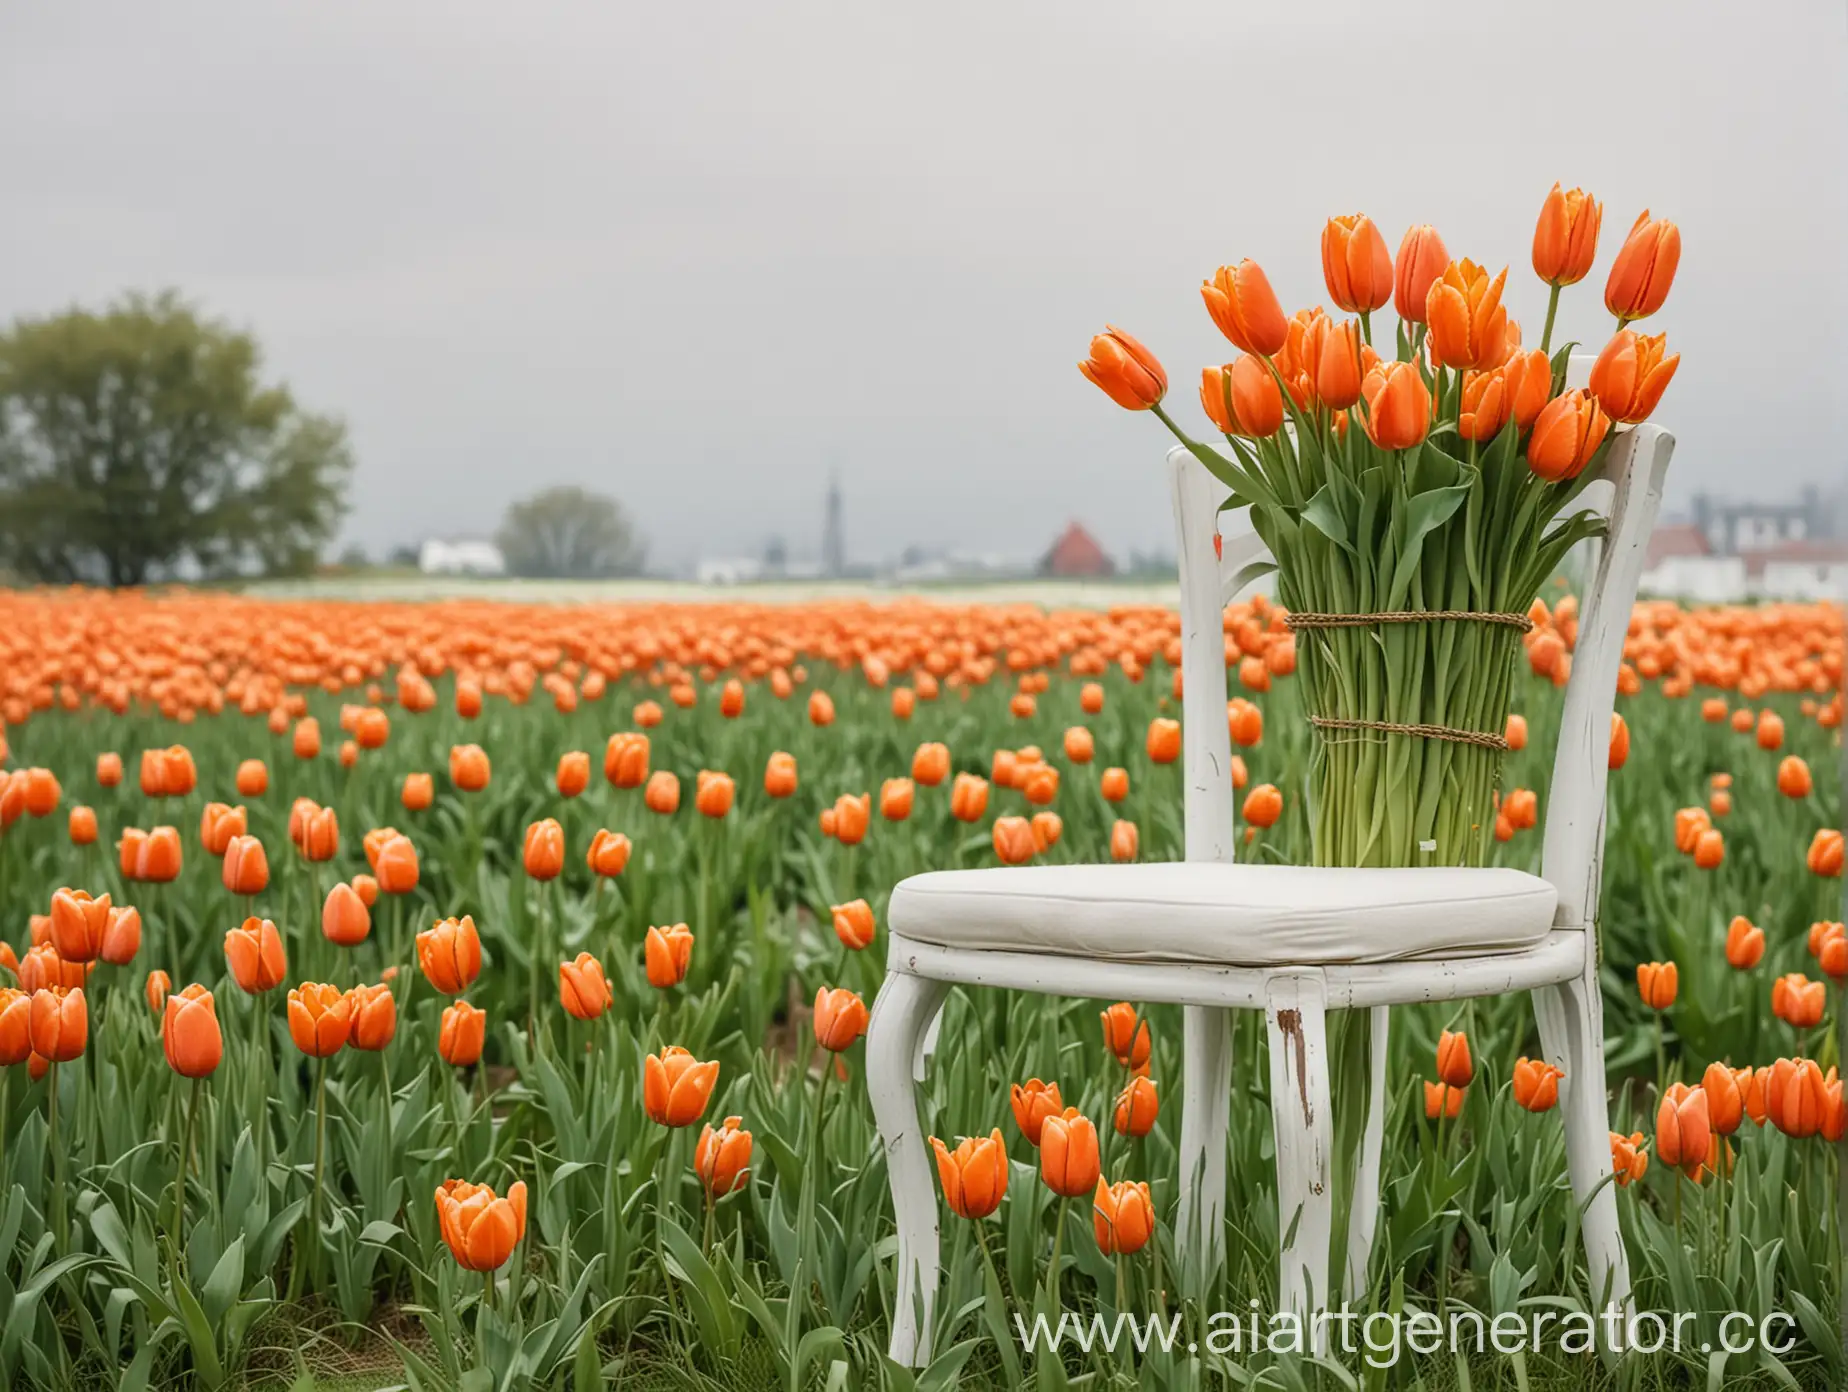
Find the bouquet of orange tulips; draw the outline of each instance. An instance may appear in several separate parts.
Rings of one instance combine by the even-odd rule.
[[[1094,339],[1081,371],[1122,407],[1151,411],[1230,491],[1226,509],[1244,509],[1275,559],[1277,595],[1290,612],[1304,697],[1319,737],[1311,787],[1316,862],[1344,866],[1478,865],[1487,853],[1515,663],[1537,593],[1574,545],[1603,531],[1601,518],[1569,508],[1616,434],[1652,412],[1678,366],[1662,335],[1641,336],[1628,326],[1662,307],[1680,255],[1677,227],[1643,213],[1612,264],[1604,298],[1618,325],[1583,390],[1564,388],[1570,344],[1551,350],[1560,290],[1585,278],[1595,261],[1601,210],[1595,198],[1555,186],[1543,206],[1533,242],[1533,269],[1550,290],[1540,347],[1528,350],[1502,299],[1507,276],[1450,256],[1434,227],[1411,227],[1393,258],[1378,228],[1363,215],[1331,218],[1321,237],[1326,290],[1345,320],[1316,307],[1286,317],[1262,268],[1250,259],[1218,269],[1201,287],[1208,312],[1241,356],[1201,371],[1201,405],[1230,453],[1191,438],[1163,409],[1167,376],[1153,353],[1115,327]],[[1391,359],[1377,351],[1375,315],[1391,303],[1399,319]]]

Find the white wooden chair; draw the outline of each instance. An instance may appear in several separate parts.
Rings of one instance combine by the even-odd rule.
[[[1601,475],[1574,504],[1608,517],[1608,535],[1581,606],[1578,641],[1565,698],[1545,827],[1542,876],[1501,868],[1330,869],[1236,864],[1222,613],[1237,574],[1256,554],[1255,537],[1214,552],[1221,487],[1184,449],[1168,453],[1179,549],[1184,693],[1185,863],[1000,868],[926,873],[901,882],[890,899],[888,974],[872,1015],[868,1043],[869,1088],[886,1155],[898,1229],[898,1266],[891,1356],[902,1364],[927,1362],[939,1266],[938,1200],[914,1097],[936,1016],[952,984],[1185,1006],[1178,1251],[1183,1268],[1210,1273],[1221,1260],[1233,1008],[1266,1012],[1279,1204],[1279,1307],[1306,1315],[1331,1303],[1327,1271],[1334,1206],[1326,1011],[1371,1009],[1371,1089],[1346,1243],[1345,1288],[1350,1299],[1364,1291],[1378,1216],[1389,1006],[1532,990],[1546,1059],[1565,1070],[1560,1090],[1571,1184],[1581,1209],[1592,1297],[1622,1307],[1630,1286],[1612,1185],[1596,939],[1610,719],[1624,638],[1674,439],[1649,424],[1624,433],[1608,452]]]

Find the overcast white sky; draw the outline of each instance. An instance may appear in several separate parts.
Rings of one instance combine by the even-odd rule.
[[[1165,359],[1184,420],[1198,421],[1197,368],[1232,356],[1198,301],[1197,284],[1221,262],[1258,257],[1289,308],[1324,301],[1316,239],[1327,214],[1365,210],[1396,240],[1410,221],[1435,222],[1453,254],[1511,268],[1509,300],[1536,342],[1545,299],[1527,264],[1534,213],[1554,178],[1588,187],[1608,204],[1598,268],[1561,311],[1566,331],[1603,341],[1602,278],[1624,230],[1644,205],[1681,223],[1685,255],[1660,327],[1685,357],[1658,417],[1679,433],[1671,507],[1697,489],[1783,495],[1805,480],[1840,481],[1848,326],[1848,5],[1839,0],[1497,3],[1092,3],[514,3],[469,0],[192,3],[88,0],[0,9],[0,320],[170,285],[257,334],[299,400],[348,420],[360,462],[346,536],[376,550],[428,534],[491,532],[506,502],[548,482],[577,482],[610,491],[635,513],[660,562],[757,551],[773,531],[814,552],[829,469],[842,473],[850,556],[873,560],[911,542],[1030,556],[1075,516],[1114,550],[1171,548],[1157,425],[1114,408],[1073,367],[1105,320],[1129,327]]]

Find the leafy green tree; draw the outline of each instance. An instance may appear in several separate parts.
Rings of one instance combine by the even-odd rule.
[[[249,335],[198,315],[171,292],[157,296],[129,295],[99,314],[78,310],[40,319],[22,318],[0,334],[0,562],[25,579],[129,585],[172,577],[299,573],[310,569],[337,526],[353,461],[343,424],[299,409],[286,387],[261,383],[259,347]]]
[[[604,577],[638,573],[646,553],[624,511],[614,499],[572,486],[550,488],[509,506],[496,539],[510,572],[520,576],[570,578]]]

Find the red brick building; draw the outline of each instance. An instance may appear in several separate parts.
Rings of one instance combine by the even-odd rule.
[[[1093,578],[1114,575],[1115,564],[1094,537],[1075,520],[1053,544],[1040,563],[1040,572],[1046,576],[1077,578]]]

